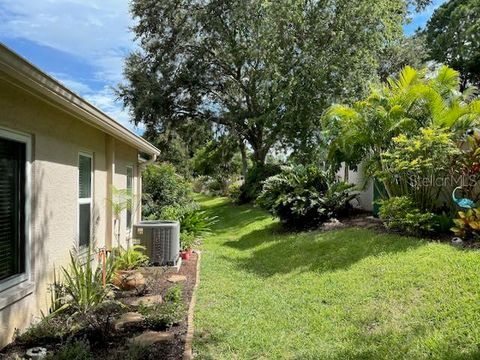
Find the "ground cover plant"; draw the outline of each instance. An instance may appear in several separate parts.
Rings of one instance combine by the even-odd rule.
[[[249,205],[233,206],[225,199],[203,199],[205,210],[218,215],[220,220],[215,226],[215,235],[206,238],[203,245],[201,278],[196,305],[194,349],[198,359],[472,359],[480,357],[478,346],[480,340],[480,311],[478,279],[480,260],[476,251],[458,249],[450,245],[356,228],[324,232],[285,233],[269,215]]]

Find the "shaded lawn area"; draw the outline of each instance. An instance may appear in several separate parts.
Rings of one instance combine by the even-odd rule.
[[[204,241],[200,281],[195,317],[196,331],[194,349],[199,359],[480,359],[480,255],[479,251],[459,250],[447,244],[432,243],[413,238],[382,234],[363,229],[345,229],[328,232],[285,233],[269,215],[251,206],[233,206],[225,199],[202,198],[201,202],[206,209],[220,218],[215,234]]]

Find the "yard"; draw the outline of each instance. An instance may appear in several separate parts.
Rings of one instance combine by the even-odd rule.
[[[194,349],[200,359],[463,359],[480,358],[480,289],[479,285],[480,259],[477,251],[457,249],[450,245],[424,241],[414,238],[376,233],[369,230],[354,228],[324,232],[315,231],[295,234],[285,233],[269,215],[249,205],[233,206],[227,199],[202,197],[200,201],[206,210],[219,216],[214,235],[204,239],[200,281],[195,316],[196,333]]]

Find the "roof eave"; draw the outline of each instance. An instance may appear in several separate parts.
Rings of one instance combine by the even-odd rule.
[[[7,76],[15,80],[14,85],[19,86],[33,94],[38,96],[56,106],[75,114],[78,119],[87,123],[133,146],[139,150],[151,155],[160,155],[160,150],[144,139],[135,134],[96,107],[67,88],[59,82],[30,63],[0,43],[0,72],[4,72]]]

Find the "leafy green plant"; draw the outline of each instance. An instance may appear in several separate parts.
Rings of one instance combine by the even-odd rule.
[[[454,234],[467,240],[473,239],[478,241],[480,238],[480,208],[475,208],[473,209],[469,209],[465,212],[461,211],[458,212],[458,218],[453,220],[456,226],[451,229],[454,233]]]
[[[277,217],[285,224],[294,227],[316,227],[329,218],[345,215],[350,207],[350,201],[356,198],[357,193],[353,191],[353,185],[333,180],[323,171],[316,166],[309,166],[298,165],[294,166],[284,166],[281,173],[267,179],[264,183],[263,189],[257,200],[259,205]]]
[[[182,251],[186,251],[192,249],[193,246],[195,242],[195,237],[193,234],[186,232],[181,232],[180,237],[180,243]]]
[[[139,308],[139,312],[143,315],[148,326],[153,329],[165,329],[181,322],[185,315],[185,305],[183,301],[182,290],[183,288],[179,285],[174,285],[166,291],[164,298],[165,301],[161,303],[157,303],[152,306],[147,306],[141,305]]]
[[[281,172],[281,166],[276,164],[266,164],[262,165],[256,165],[249,170],[243,184],[242,184],[240,188],[239,203],[243,204],[251,202],[255,200],[259,195],[262,191],[263,183],[266,179],[277,174]]]
[[[31,325],[26,331],[21,334],[16,333],[15,338],[16,342],[29,346],[43,344],[60,341],[69,335],[70,327],[68,321],[65,321],[65,317],[54,315],[44,316],[38,322]]]
[[[190,206],[194,203],[191,194],[192,192],[189,183],[183,177],[176,173],[173,165],[166,163],[155,165],[151,165],[146,168],[142,174],[143,184],[143,190],[148,200],[143,209],[143,216],[156,219],[161,217],[162,210],[166,207],[173,206]]]
[[[46,360],[92,360],[95,358],[91,352],[90,346],[88,342],[84,340],[76,340],[74,341],[69,341],[59,349],[52,354],[46,356]]]
[[[480,99],[472,100],[471,94],[459,92],[459,73],[444,65],[432,73],[425,70],[415,70],[407,65],[396,78],[390,77],[385,84],[372,88],[370,95],[352,106],[332,105],[322,118],[327,147],[327,159],[337,167],[344,161],[349,165],[357,165],[364,161],[367,175],[372,176],[378,171],[383,171],[383,158],[381,154],[389,150],[393,144],[393,139],[401,134],[408,136],[418,134],[421,128],[441,128],[454,133],[453,140],[463,135],[466,130],[476,122],[480,113]],[[389,183],[384,186],[388,192]]]
[[[383,220],[386,227],[393,230],[396,230],[415,235],[431,232],[434,230],[434,214],[427,212],[421,212],[408,197],[394,197],[380,202],[379,217]]]
[[[376,172],[376,177],[383,181],[390,197],[405,196],[412,200],[416,207],[423,211],[433,211],[438,204],[438,198],[443,191],[448,199],[451,192],[451,187],[445,187],[444,180],[451,170],[451,165],[460,153],[459,149],[452,139],[452,133],[438,128],[423,128],[418,134],[409,136],[402,134],[392,139],[392,148],[381,154],[382,160],[382,169]]]
[[[132,245],[126,250],[118,248],[113,251],[114,261],[114,265],[115,269],[120,270],[133,270],[148,263],[149,257],[143,253],[147,250],[144,246],[138,245]]]
[[[228,191],[228,196],[234,203],[238,203],[240,202],[241,190],[241,185],[238,183],[234,183],[230,185]]]
[[[161,216],[162,219],[169,220],[175,220],[180,222],[180,228],[182,233],[187,233],[191,235],[195,238],[201,238],[210,234],[213,226],[218,220],[216,216],[209,216],[205,211],[199,210],[195,203],[191,205],[183,206],[170,206],[163,209]]]
[[[93,264],[94,260],[92,256],[92,250],[89,248],[84,258],[79,258],[77,254],[70,252],[70,265],[66,268],[62,268],[64,282],[65,294],[69,297],[68,302],[71,307],[77,311],[84,312],[102,302],[106,299],[109,289],[109,285],[114,272],[114,264],[113,257],[107,257],[105,274],[106,286],[103,286],[103,280],[102,263],[97,263],[95,267]]]

